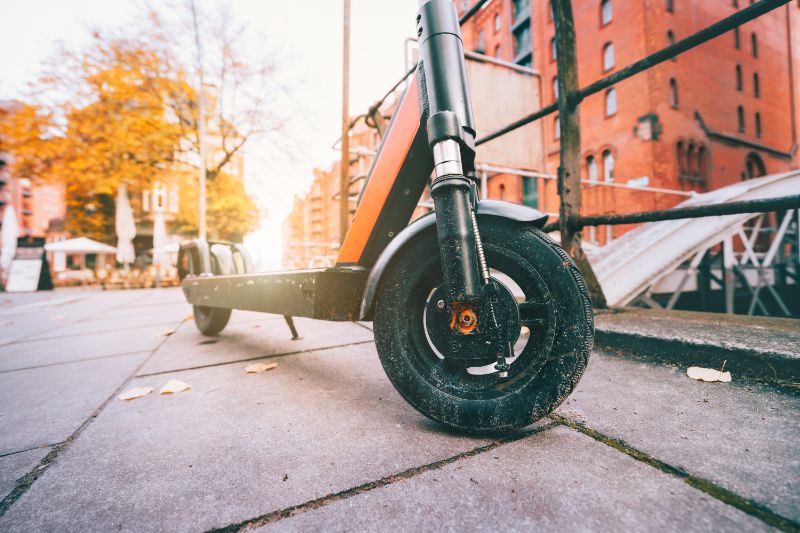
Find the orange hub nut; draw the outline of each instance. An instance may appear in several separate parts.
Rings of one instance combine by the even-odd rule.
[[[477,316],[471,306],[464,304],[454,303],[451,312],[450,330],[456,330],[463,335],[467,335],[473,332],[477,326]]]

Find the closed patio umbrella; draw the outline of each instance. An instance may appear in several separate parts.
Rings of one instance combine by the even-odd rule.
[[[13,205],[8,205],[4,211],[2,223],[2,227],[0,230],[0,244],[1,248],[0,255],[0,270],[7,271],[16,253],[17,245],[17,240],[19,236],[19,228],[17,219]]]
[[[128,264],[135,262],[135,253],[133,244],[133,240],[136,235],[136,227],[132,209],[128,197],[127,188],[124,184],[119,187],[116,201],[115,224],[115,228],[117,239],[117,245],[116,260],[127,268]]]

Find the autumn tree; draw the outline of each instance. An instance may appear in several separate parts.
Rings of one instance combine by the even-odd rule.
[[[276,69],[267,55],[249,53],[243,48],[245,27],[235,25],[229,11],[223,11],[201,19],[204,61],[198,64],[193,50],[190,30],[181,19],[168,23],[154,11],[148,12],[143,20],[127,29],[114,32],[94,32],[92,45],[78,52],[61,51],[48,65],[47,72],[36,86],[37,105],[22,105],[0,121],[0,148],[15,154],[12,172],[36,179],[62,182],[66,186],[68,202],[67,228],[74,233],[113,241],[113,197],[122,182],[134,195],[157,181],[179,183],[181,191],[181,208],[175,227],[187,235],[196,234],[198,174],[201,164],[207,177],[209,235],[215,238],[239,238],[257,224],[258,212],[241,179],[242,151],[253,138],[277,134],[284,119],[268,106],[271,91],[282,90],[277,82]],[[202,163],[199,157],[198,73],[203,71],[208,154]]]

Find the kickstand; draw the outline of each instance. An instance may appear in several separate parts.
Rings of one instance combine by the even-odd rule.
[[[286,323],[290,329],[292,334],[292,340],[299,340],[301,339],[294,324],[292,316],[288,315],[283,315],[286,322]]]

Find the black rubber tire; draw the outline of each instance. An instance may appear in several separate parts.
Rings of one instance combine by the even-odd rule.
[[[193,310],[194,322],[198,330],[205,336],[213,337],[218,335],[227,325],[231,316],[232,309],[210,307],[193,305]],[[211,258],[212,268],[215,275],[221,274],[219,262],[212,253]]]
[[[501,378],[495,373],[485,376],[475,376],[460,369],[452,372],[453,366],[435,353],[425,335],[423,308],[431,289],[441,283],[441,268],[435,228],[419,236],[405,247],[387,268],[377,293],[374,332],[380,360],[392,384],[413,407],[426,416],[451,428],[470,433],[504,432],[525,426],[549,414],[572,392],[586,367],[593,343],[594,329],[593,313],[586,286],[576,266],[563,250],[543,232],[528,225],[493,217],[479,219],[479,227],[489,268],[499,270],[510,276],[525,293],[526,298],[542,317],[537,323],[537,328],[517,359],[512,362],[508,379]]]

